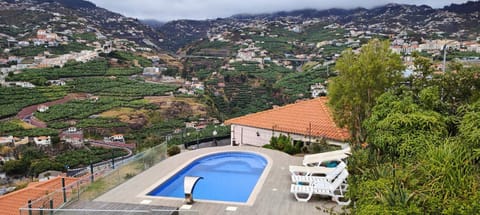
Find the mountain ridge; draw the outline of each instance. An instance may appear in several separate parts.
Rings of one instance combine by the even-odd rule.
[[[319,19],[324,22],[331,23],[336,23],[350,27],[357,27],[363,30],[376,31],[382,31],[382,29],[372,28],[370,26],[388,26],[391,28],[405,29],[407,31],[425,32],[425,34],[433,32],[442,32],[453,33],[462,29],[478,31],[475,27],[478,23],[478,19],[480,16],[480,1],[470,1],[462,4],[454,4],[448,5],[442,8],[435,9],[427,5],[422,5],[400,4],[392,3],[368,9],[360,7],[352,9],[345,9],[335,8],[323,10],[307,9],[288,11],[281,11],[272,13],[252,14],[238,14],[225,18],[221,18],[206,20],[179,20],[167,22],[162,26],[155,28],[160,32],[182,37],[182,43],[178,43],[172,39],[171,51],[175,50],[190,42],[206,37],[210,27],[237,22],[247,22],[255,20],[268,20],[272,21],[284,19],[288,19],[300,23],[309,19]],[[381,33],[391,33],[389,30]],[[175,32],[179,34],[171,34]]]
[[[174,52],[191,43],[206,37],[211,29],[223,25],[235,26],[239,23],[253,23],[258,20],[267,20],[271,21],[282,20],[288,20],[294,23],[300,23],[314,19],[324,23],[335,23],[347,28],[355,27],[360,30],[369,31],[386,34],[400,30],[416,32],[426,35],[436,32],[445,32],[449,34],[462,30],[478,33],[478,20],[480,16],[480,1],[471,1],[461,4],[453,4],[437,9],[424,5],[388,4],[369,9],[363,8],[346,9],[336,8],[322,10],[308,9],[259,14],[239,14],[224,18],[201,20],[177,20],[164,23],[153,20],[140,20],[122,15],[97,6],[93,2],[82,0],[0,0],[9,4],[25,5],[18,8],[12,7],[10,10],[21,14],[33,6],[43,10],[35,13],[43,13],[45,17],[50,17],[52,12],[60,13],[69,16],[86,19],[85,24],[94,27],[109,37],[126,39],[134,41],[140,45],[164,51]],[[7,22],[13,20],[16,26],[22,26],[22,23],[28,23],[27,17],[13,16],[9,17],[1,16],[0,24],[12,24]],[[41,23],[35,25],[25,26],[26,30]],[[46,22],[39,26],[49,26]],[[6,17],[10,20],[5,21]]]

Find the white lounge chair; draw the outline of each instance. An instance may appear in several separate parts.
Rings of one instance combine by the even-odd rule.
[[[346,205],[350,204],[350,201],[340,201],[340,198],[343,198],[345,193],[348,186],[346,180],[348,176],[348,172],[344,169],[341,174],[336,178],[335,178],[333,182],[322,181],[314,182],[308,185],[304,185],[292,184],[291,187],[291,193],[293,193],[296,199],[301,202],[305,202],[309,201],[314,194],[329,196],[331,196],[333,201],[337,202],[340,205]]]
[[[322,165],[322,163],[330,161],[342,161],[350,156],[348,154],[341,150],[338,151],[333,151],[336,153],[330,152],[332,153],[324,154],[320,153],[320,154],[309,155],[305,155],[302,164],[305,166],[318,166]]]
[[[339,155],[344,154],[350,155],[351,153],[351,149],[350,147],[346,147],[346,148],[339,150],[332,151],[319,153],[306,155],[303,157],[306,159],[312,159],[319,158],[327,156]]]
[[[293,183],[310,183],[318,181],[327,181],[331,182],[333,180],[338,176],[345,170],[347,166],[344,162],[340,162],[335,168],[325,168],[327,169],[331,169],[331,170],[327,172],[322,176],[318,176],[320,172],[315,172],[315,175],[311,172],[303,175],[296,174],[292,174],[291,177]],[[314,168],[316,169],[320,167],[305,167],[308,168]]]
[[[314,176],[318,176],[325,175],[328,173],[333,171],[335,169],[321,166],[310,167],[308,166],[304,166],[290,165],[289,168],[290,173],[293,175],[297,175]]]

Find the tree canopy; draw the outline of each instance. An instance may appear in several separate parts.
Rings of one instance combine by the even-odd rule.
[[[329,85],[329,89],[330,105],[333,111],[334,119],[340,126],[349,128],[354,139],[358,141],[364,141],[366,133],[362,126],[363,121],[369,117],[377,98],[383,93],[400,82],[403,69],[404,69],[400,56],[394,53],[390,50],[388,41],[371,40],[368,44],[362,46],[360,53],[356,54],[350,49],[344,51],[338,60],[335,69],[339,72],[338,76],[332,79]]]
[[[476,67],[466,68],[459,64],[455,64],[445,73],[435,73],[429,60],[423,58],[415,60],[416,70],[411,77],[406,78],[396,87],[387,88],[386,92],[377,97],[370,114],[364,121],[362,125],[365,130],[367,144],[354,148],[352,156],[349,160],[349,190],[347,195],[354,201],[352,212],[356,214],[477,214],[480,210],[480,123],[480,100],[478,96],[478,87],[480,83],[480,69]]]

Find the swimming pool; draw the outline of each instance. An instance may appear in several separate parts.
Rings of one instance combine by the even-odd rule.
[[[199,200],[225,201],[228,202],[239,202],[243,203],[247,202],[253,189],[254,189],[268,162],[265,158],[255,153],[239,152],[223,152],[202,157],[194,161],[147,194],[151,196],[156,196],[184,198],[184,191],[183,186],[184,176],[200,176],[204,178],[198,181],[193,192],[194,199]]]

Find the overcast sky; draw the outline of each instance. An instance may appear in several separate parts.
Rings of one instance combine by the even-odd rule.
[[[89,0],[99,6],[126,16],[142,19],[155,19],[161,21],[167,21],[181,19],[209,19],[221,17],[228,17],[236,14],[247,13],[251,14],[281,11],[286,11],[310,8],[317,9],[344,8],[348,9],[358,7],[362,7],[369,8],[382,5],[393,2],[397,3],[412,4],[420,5],[425,4],[435,8],[439,8],[452,3],[462,3],[466,0],[370,0],[337,0],[333,1],[329,0]]]

